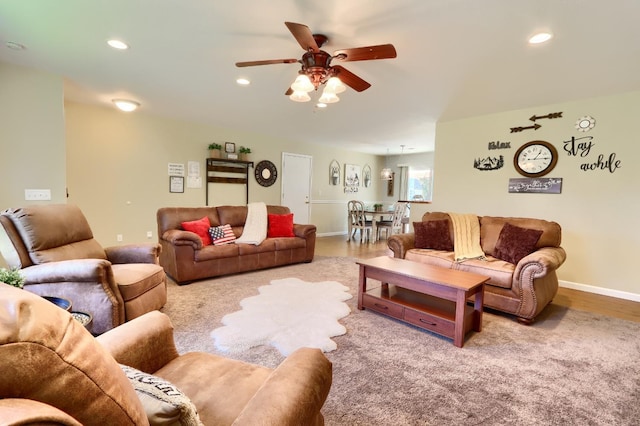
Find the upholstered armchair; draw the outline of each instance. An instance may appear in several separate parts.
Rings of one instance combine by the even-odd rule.
[[[16,425],[35,424],[57,424],[149,425],[149,419],[156,420],[153,424],[183,424],[185,418],[195,420],[195,411],[203,425],[263,425],[268,426],[323,425],[321,410],[331,387],[332,365],[319,349],[302,348],[293,353],[274,369],[200,352],[178,354],[173,338],[173,328],[168,317],[158,311],[150,312],[94,338],[70,314],[32,293],[0,283],[0,423]],[[137,369],[133,376],[122,371],[130,369],[119,364]]]
[[[73,310],[87,312],[93,316],[92,333],[100,334],[147,312],[161,308],[167,301],[166,276],[158,261],[160,249],[159,244],[146,244],[126,245],[104,248],[94,239],[92,231],[84,215],[76,205],[52,204],[9,209],[0,213],[0,252],[9,267],[20,269],[25,278],[25,289],[38,295],[62,297],[71,301]]]

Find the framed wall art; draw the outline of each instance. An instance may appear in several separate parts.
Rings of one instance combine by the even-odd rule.
[[[170,193],[184,193],[184,177],[182,176],[170,176]]]
[[[358,165],[349,164],[345,164],[345,187],[360,187],[361,171],[361,167]]]

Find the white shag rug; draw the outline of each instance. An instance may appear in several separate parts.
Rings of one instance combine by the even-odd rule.
[[[309,283],[296,278],[287,278],[271,281],[272,284],[258,287],[259,295],[246,298],[240,302],[242,310],[226,315],[222,319],[223,326],[212,331],[211,335],[215,341],[215,346],[220,350],[228,352],[238,352],[257,346],[269,344],[278,349],[283,355],[287,356],[300,347],[318,348],[325,352],[333,351],[338,347],[331,337],[346,334],[346,328],[337,321],[351,313],[349,306],[344,301],[352,298],[347,287],[335,281]]]

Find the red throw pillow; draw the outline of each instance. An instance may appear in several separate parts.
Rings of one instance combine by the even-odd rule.
[[[211,238],[209,234],[209,229],[211,225],[208,217],[204,216],[202,219],[195,221],[182,222],[181,225],[184,230],[193,232],[197,234],[201,238],[203,245],[211,245]]]
[[[293,212],[288,214],[277,215],[275,214],[268,214],[268,231],[267,236],[268,238],[285,237],[295,237],[293,230]]]
[[[494,252],[495,257],[513,264],[516,264],[523,258],[534,251],[537,243],[543,231],[539,230],[524,228],[505,223],[500,233]]]
[[[430,220],[422,222],[414,222],[415,242],[415,247],[418,248],[440,250],[453,251],[454,249],[451,239],[449,228],[449,219],[444,219],[442,220]]]

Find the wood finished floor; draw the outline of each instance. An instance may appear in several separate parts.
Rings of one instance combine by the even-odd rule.
[[[554,304],[578,310],[587,311],[632,321],[640,323],[640,302],[635,302],[561,287],[553,301]],[[317,237],[315,255],[364,258],[370,258],[385,255],[393,255],[387,246],[385,238],[375,243],[360,243],[359,239],[348,241],[346,235],[326,237]]]

